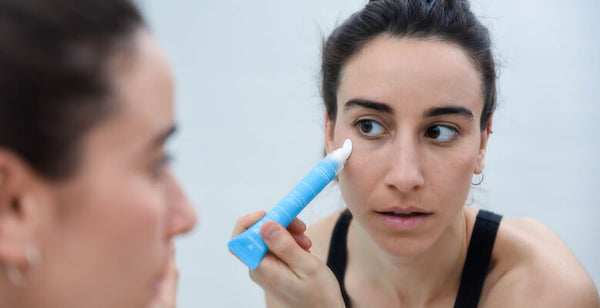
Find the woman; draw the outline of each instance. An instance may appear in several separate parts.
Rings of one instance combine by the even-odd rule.
[[[0,307],[123,307],[174,306],[176,272],[173,259],[173,237],[189,231],[195,223],[195,214],[169,168],[164,143],[174,131],[173,88],[169,67],[159,47],[148,31],[137,8],[129,0],[1,0],[0,6],[0,151]]]
[[[503,218],[493,213],[477,210],[465,205],[470,186],[481,181],[485,157],[496,101],[496,75],[488,31],[471,12],[468,1],[383,0],[372,1],[334,30],[323,46],[322,89],[326,110],[325,144],[327,152],[339,147],[346,138],[352,139],[355,149],[339,177],[340,188],[348,209],[333,214],[310,227],[305,236],[296,233],[292,236],[275,223],[265,223],[260,232],[271,251],[251,276],[265,290],[269,307],[289,306],[298,307],[424,307],[598,307],[598,294],[592,281],[579,262],[557,235],[536,221],[523,218]],[[234,235],[248,227],[263,214],[257,213],[239,219]]]

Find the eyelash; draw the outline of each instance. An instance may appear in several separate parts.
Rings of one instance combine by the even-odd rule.
[[[456,128],[453,126],[445,124],[441,124],[437,123],[439,124],[434,124],[428,127],[425,131],[425,137],[432,139],[436,142],[442,144],[446,144],[451,142],[455,140],[460,135],[460,131]],[[448,140],[436,140],[435,137],[428,136],[428,134],[431,130],[432,129],[437,127],[447,129],[451,131],[452,135]],[[439,132],[438,132],[439,136],[443,133]]]
[[[438,123],[429,126],[425,131],[424,136],[431,139],[440,144],[445,144],[449,143],[453,141],[460,135],[460,131],[452,125]],[[360,135],[367,139],[376,139],[381,137],[385,132],[385,127],[377,121],[372,119],[358,119],[352,124],[356,129]],[[370,135],[362,131],[362,126],[366,123],[373,123],[381,127],[384,131],[382,133],[375,135]],[[438,132],[438,136],[433,137],[427,135],[432,131],[430,130],[437,127],[445,129],[450,130],[452,136],[446,140],[435,140],[438,137],[445,132]]]
[[[357,119],[353,124],[353,125],[361,136],[368,139],[375,139],[379,138],[385,134],[387,130],[386,130],[385,126],[378,122],[378,121],[371,119]],[[373,123],[378,126],[383,130],[383,132],[376,135],[369,135],[369,134],[362,131],[362,125],[366,123]]]

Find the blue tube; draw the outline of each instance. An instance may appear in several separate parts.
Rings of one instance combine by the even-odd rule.
[[[261,226],[267,221],[272,220],[278,223],[284,227],[288,226],[313,198],[323,190],[325,186],[333,180],[341,169],[351,151],[351,142],[348,150],[348,148],[345,143],[343,148],[333,152],[338,155],[329,155],[317,164],[278,204],[261,219],[248,229],[229,242],[228,247],[234,254],[252,270],[256,268],[268,250],[260,234]],[[336,152],[344,149],[346,153],[341,154]]]

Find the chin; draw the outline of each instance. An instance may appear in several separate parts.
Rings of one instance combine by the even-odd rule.
[[[417,256],[425,252],[433,246],[434,246],[437,238],[434,233],[430,224],[413,230],[400,230],[381,225],[378,219],[368,220],[366,224],[360,223],[362,227],[368,234],[372,241],[383,251],[392,256],[401,257],[412,257]]]
[[[391,256],[400,257],[414,257],[422,254],[433,246],[434,240],[433,240],[424,236],[397,235],[383,234],[374,233],[376,234],[370,234],[377,246]]]

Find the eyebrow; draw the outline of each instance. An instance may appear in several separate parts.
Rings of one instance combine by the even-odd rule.
[[[150,147],[154,148],[159,147],[161,147],[170,137],[176,133],[177,129],[176,125],[174,124],[155,136],[150,142]]]
[[[433,117],[444,115],[460,115],[470,119],[474,118],[473,114],[469,109],[459,106],[446,106],[442,107],[435,107],[430,109],[426,111],[423,115],[424,118]]]
[[[361,107],[369,109],[372,109],[381,112],[389,114],[393,114],[393,108],[389,105],[385,103],[377,102],[372,101],[363,99],[352,99],[348,101],[347,101],[344,106],[344,110],[347,110],[352,108],[353,107]]]
[[[460,106],[445,106],[443,107],[437,107],[431,108],[424,112],[423,118],[434,117],[444,115],[458,115],[463,116],[470,119],[474,119],[473,113],[468,109],[464,107]],[[362,99],[351,99],[345,103],[344,110],[350,109],[354,107],[361,107],[374,110],[385,113],[389,114],[393,114],[394,112],[393,108],[389,104]]]

